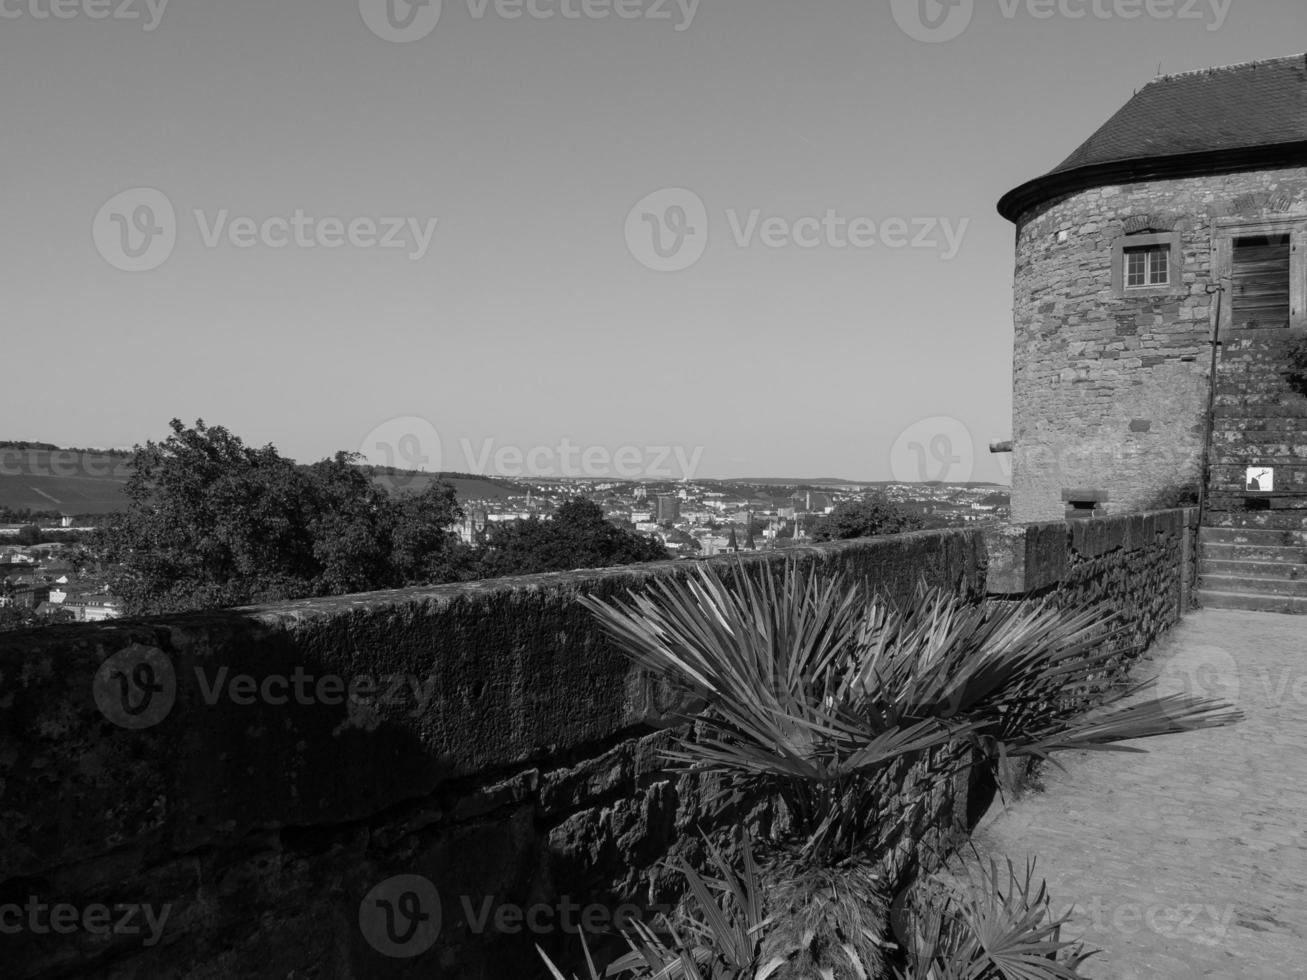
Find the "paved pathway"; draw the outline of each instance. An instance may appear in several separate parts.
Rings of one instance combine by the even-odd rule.
[[[1009,856],[1022,869],[1028,854],[1037,857],[1037,877],[1046,877],[1055,912],[1076,906],[1068,932],[1103,950],[1083,966],[1084,975],[1100,980],[1190,980],[1195,977],[1264,980],[1307,977],[1307,617],[1207,609],[1191,615],[1155,649],[1141,671],[1158,674],[1159,692],[1187,690],[1232,700],[1248,717],[1236,726],[1141,741],[1149,754],[1077,753],[1060,757],[1068,772],[1045,766],[1044,790],[993,808],[974,838],[982,855]]]

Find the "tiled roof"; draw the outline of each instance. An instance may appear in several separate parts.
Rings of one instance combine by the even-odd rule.
[[[1307,55],[1161,77],[1145,86],[1094,135],[1052,172],[1057,173],[1091,165],[1136,158],[1249,147],[1307,140]]]
[[[1150,82],[1057,168],[1009,193],[1000,204],[999,211],[1013,220],[1034,203],[1076,186],[1076,175],[1085,177],[1078,186],[1094,186],[1093,175],[1128,171],[1132,163],[1144,163],[1150,176],[1163,169],[1168,157],[1194,168],[1204,158],[1213,159],[1270,148],[1292,153],[1296,144],[1307,144],[1307,55],[1296,56],[1165,76]]]

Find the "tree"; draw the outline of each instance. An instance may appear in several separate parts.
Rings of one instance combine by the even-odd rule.
[[[130,478],[123,489],[130,505],[96,535],[96,550],[104,561],[118,565],[112,585],[131,615],[211,608],[395,587],[431,581],[449,565],[458,546],[449,529],[461,516],[451,487],[438,482],[409,497],[393,498],[356,465],[358,455],[344,453],[303,468],[270,446],[254,450],[221,426],[208,427],[201,419],[190,429],[174,418],[168,439],[136,448]]]
[[[611,566],[669,559],[670,555],[659,541],[619,528],[605,519],[602,509],[591,501],[578,498],[562,504],[552,519],[542,520],[534,517],[515,522],[502,522],[489,526],[485,543],[478,554],[473,575],[480,578]]]
[[[32,523],[21,527],[18,532],[16,539],[18,544],[24,546],[30,546],[42,543],[43,539],[40,528]]]
[[[883,496],[874,495],[838,504],[832,513],[817,522],[813,529],[812,536],[814,541],[842,540],[908,532],[922,529],[924,525],[922,518],[897,506]]]
[[[9,606],[0,608],[0,632],[11,630],[25,629],[39,624],[39,619],[33,609]]]

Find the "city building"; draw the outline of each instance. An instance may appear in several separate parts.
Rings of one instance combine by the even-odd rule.
[[[674,523],[681,518],[681,501],[677,496],[667,495],[661,495],[656,498],[656,522],[660,524],[669,523]]]

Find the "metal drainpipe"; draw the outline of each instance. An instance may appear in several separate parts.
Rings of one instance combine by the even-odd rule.
[[[1212,350],[1209,383],[1208,401],[1205,420],[1205,431],[1203,445],[1199,487],[1198,524],[1200,532],[1205,523],[1209,494],[1211,444],[1214,428],[1214,412],[1219,354],[1222,343],[1220,337],[1223,300],[1227,287],[1223,283],[1209,284],[1206,288],[1208,294],[1216,294],[1216,316],[1213,337],[1211,341]]]

